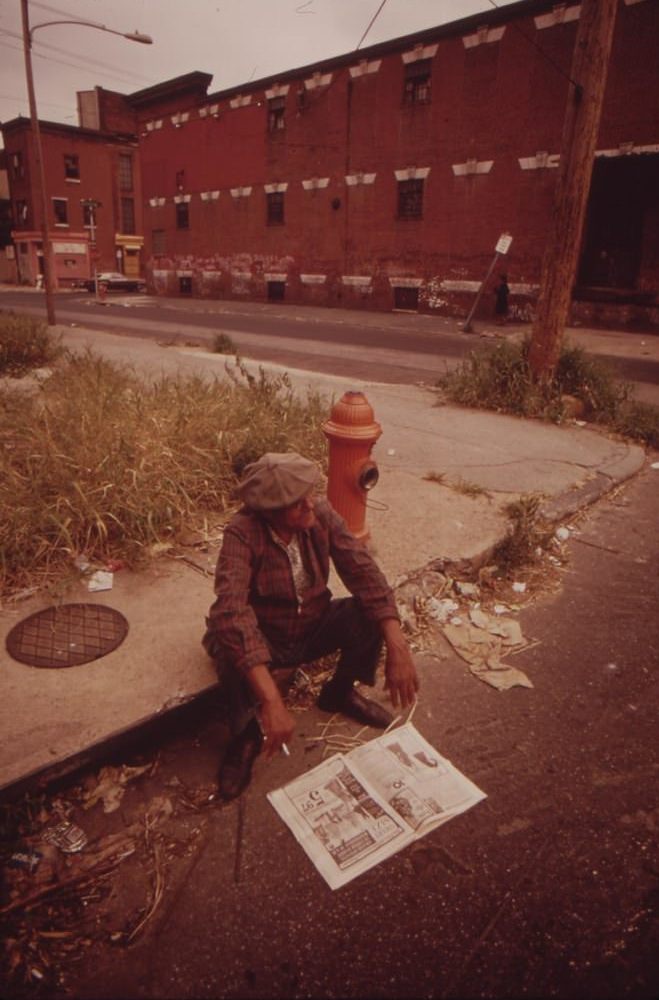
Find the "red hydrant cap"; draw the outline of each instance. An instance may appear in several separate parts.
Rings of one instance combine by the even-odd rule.
[[[323,423],[322,429],[326,436],[359,440],[376,440],[382,433],[381,425],[374,419],[374,411],[362,391],[346,391],[341,398],[332,408],[329,420]]]

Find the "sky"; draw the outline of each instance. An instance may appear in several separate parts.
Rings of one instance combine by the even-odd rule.
[[[220,90],[355,50],[364,36],[363,47],[508,4],[512,0],[383,0],[315,0],[49,0],[29,0],[30,26],[54,20],[85,20],[123,32],[139,31],[152,36],[153,45],[143,45],[87,27],[54,25],[34,30],[32,56],[39,119],[77,124],[76,91],[100,86],[126,94],[195,70],[213,74],[210,91]],[[0,0],[0,121],[29,115],[23,54],[20,0]]]

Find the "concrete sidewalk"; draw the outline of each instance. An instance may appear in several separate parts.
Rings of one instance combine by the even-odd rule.
[[[328,404],[348,389],[360,389],[367,396],[384,431],[373,452],[382,473],[367,512],[373,551],[392,583],[438,559],[482,561],[505,533],[507,521],[502,508],[513,498],[528,492],[543,494],[547,516],[562,518],[641,469],[645,457],[642,449],[585,427],[552,425],[484,412],[437,405],[432,391],[418,387],[363,383],[307,372],[289,372],[294,386],[303,392],[307,387],[327,394]],[[205,552],[191,551],[192,564],[163,556],[144,573],[117,572],[112,591],[89,594],[84,578],[72,585],[62,600],[106,604],[122,612],[129,621],[129,635],[115,651],[93,662],[61,670],[32,668],[10,659],[4,648],[5,636],[18,621],[53,602],[45,593],[0,609],[0,636],[3,668],[0,677],[0,789],[92,751],[95,747],[212,688],[215,674],[200,644],[204,616],[212,599],[212,573],[220,538]],[[65,343],[73,348],[88,346],[114,360],[129,361],[145,371],[223,374],[226,357],[97,331],[65,330]],[[442,484],[426,479],[429,473],[443,474]],[[483,490],[474,496],[464,492],[465,484]]]

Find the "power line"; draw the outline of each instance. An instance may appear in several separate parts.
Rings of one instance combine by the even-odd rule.
[[[73,63],[50,56],[45,56],[38,52],[33,52],[33,56],[42,60],[70,67],[76,70],[89,73],[94,71],[92,67]],[[115,81],[120,81],[130,86],[134,83],[127,78],[122,76],[120,72],[98,70],[97,75],[106,77]],[[17,47],[0,40],[0,45],[18,52],[23,52],[22,48]],[[149,78],[141,78],[147,80]]]
[[[387,0],[382,0],[381,4],[369,23],[358,44],[356,47],[355,52],[359,49],[369,32],[375,21],[386,4]]]
[[[136,80],[143,82],[148,82],[149,78],[118,67],[112,64],[108,63],[89,57],[84,56],[66,49],[47,43],[39,41],[33,43],[32,52],[38,54],[42,58],[48,58],[36,50],[38,45],[38,49],[47,49],[65,56],[69,56],[84,63],[89,63],[95,66],[100,66],[110,70],[119,76],[123,73],[128,77],[132,76]],[[8,30],[0,30],[0,34],[6,35],[8,37],[22,41],[22,35]]]

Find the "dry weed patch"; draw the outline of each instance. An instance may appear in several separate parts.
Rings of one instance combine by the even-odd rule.
[[[47,581],[82,553],[92,560],[119,558],[134,566],[154,543],[167,539],[204,512],[221,513],[232,505],[232,491],[244,466],[266,451],[297,450],[323,463],[325,450],[320,426],[329,406],[319,394],[295,395],[287,376],[251,375],[238,361],[227,365],[225,378],[208,379],[200,376],[162,376],[147,382],[130,368],[116,365],[89,352],[68,356],[36,394],[0,389],[0,593]]]

